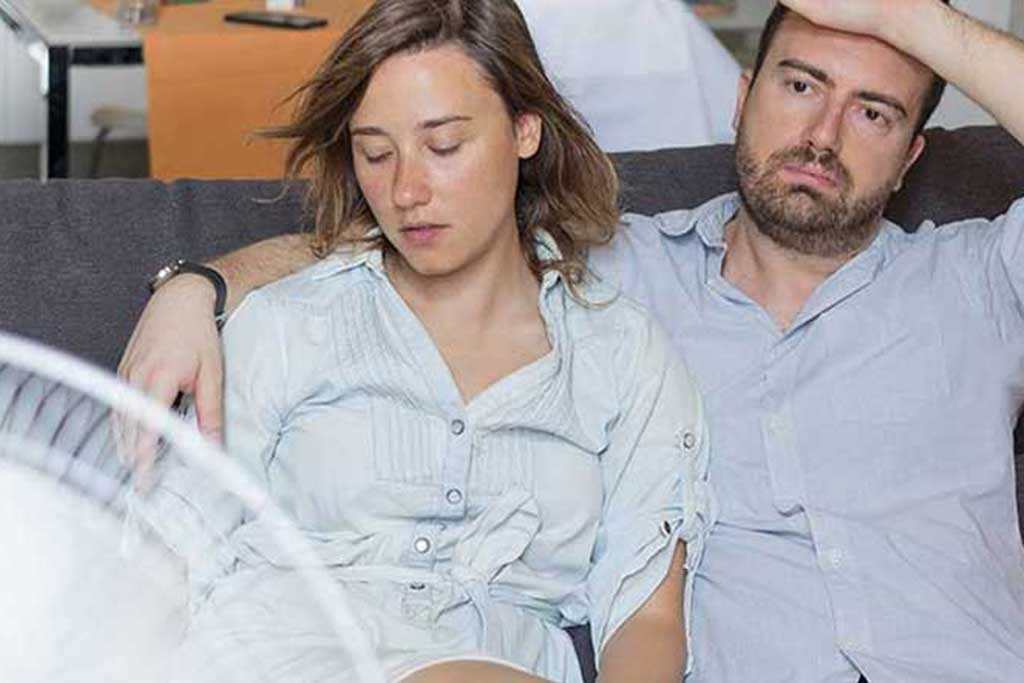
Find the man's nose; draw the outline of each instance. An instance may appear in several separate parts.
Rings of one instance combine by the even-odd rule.
[[[811,146],[819,151],[829,150],[835,153],[839,153],[842,142],[842,128],[844,113],[844,106],[838,102],[827,102],[817,114],[807,130],[807,141]]]

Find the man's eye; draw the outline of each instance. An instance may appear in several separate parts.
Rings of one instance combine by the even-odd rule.
[[[804,94],[810,90],[810,85],[806,81],[798,80],[790,81],[790,87],[795,93],[800,94]]]
[[[870,108],[864,108],[863,113],[864,117],[872,124],[880,126],[887,126],[889,122],[888,118],[879,110]]]

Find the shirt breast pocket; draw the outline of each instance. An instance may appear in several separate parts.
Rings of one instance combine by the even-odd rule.
[[[825,329],[828,351],[827,372],[831,375],[829,401],[832,410],[838,420],[887,424],[913,421],[941,406],[950,396],[950,383],[941,329],[933,312],[931,302],[921,302],[917,310],[905,304],[890,310],[860,310],[848,312],[839,319],[831,319]]]

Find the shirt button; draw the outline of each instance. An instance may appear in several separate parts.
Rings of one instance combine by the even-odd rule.
[[[413,591],[421,591],[425,589],[425,584],[417,582],[418,583],[413,583],[409,584],[409,589]]]
[[[431,544],[428,538],[423,537],[419,537],[414,540],[413,547],[416,552],[420,554],[425,554],[429,552],[431,548]]]
[[[844,560],[844,554],[842,549],[835,548],[829,551],[827,555],[828,558],[828,562],[833,569],[840,569]]]
[[[691,450],[695,447],[696,443],[696,435],[692,432],[688,431],[684,433],[682,441],[683,447],[687,450]]]
[[[461,503],[463,499],[463,495],[461,491],[456,488],[452,488],[447,491],[445,496],[448,503],[452,505],[457,505]]]
[[[454,419],[450,424],[451,433],[458,436],[464,433],[465,429],[465,423],[460,419]]]

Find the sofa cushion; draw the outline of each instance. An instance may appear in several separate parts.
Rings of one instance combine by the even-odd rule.
[[[0,328],[41,340],[112,369],[148,296],[147,280],[158,268],[175,258],[204,259],[259,239],[302,228],[300,204],[296,192],[275,203],[259,203],[280,193],[279,183],[219,181],[185,181],[166,184],[144,180],[71,181],[40,183],[33,181],[0,181],[0,232],[4,237],[0,260]]]

